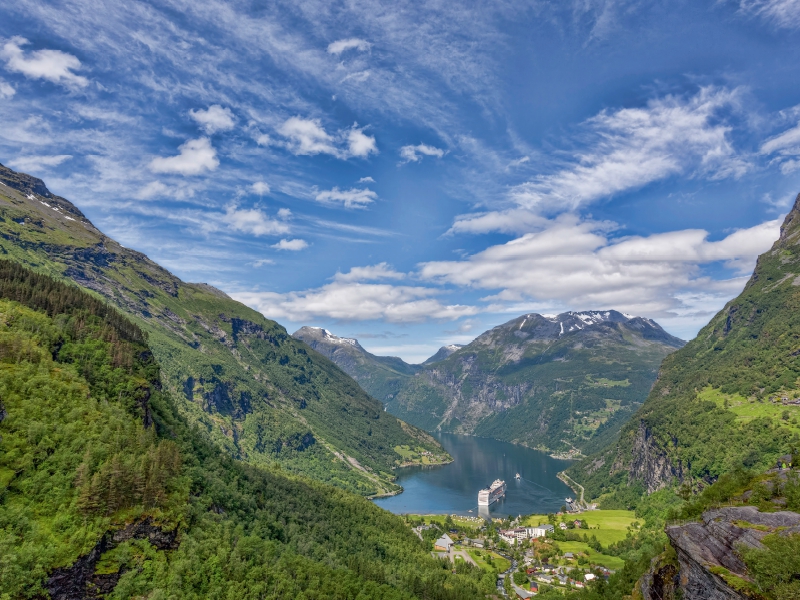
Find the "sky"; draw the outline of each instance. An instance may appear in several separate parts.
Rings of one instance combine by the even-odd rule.
[[[770,248],[800,185],[800,0],[496,0],[485,2],[352,0],[111,2],[18,0],[0,7],[0,164],[43,178],[50,190],[71,200],[103,231],[127,247],[139,250],[183,279],[210,283],[293,331],[304,325],[321,326],[341,336],[356,337],[368,351],[420,363],[444,344],[469,342],[483,331],[528,312],[614,309],[654,319],[674,335],[690,340],[746,283],[758,255]]]

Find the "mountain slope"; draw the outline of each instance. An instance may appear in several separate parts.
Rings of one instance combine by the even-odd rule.
[[[605,492],[615,492],[627,503],[635,503],[636,495],[679,482],[698,486],[714,480],[721,474],[739,467],[762,468],[770,465],[778,455],[800,447],[800,406],[786,404],[800,395],[800,201],[800,195],[781,228],[781,233],[771,250],[760,256],[752,276],[739,296],[730,302],[684,348],[665,358],[657,381],[645,403],[622,431],[618,442],[571,468],[570,475],[585,486],[587,494],[596,497]]]
[[[321,354],[332,361],[355,380],[368,393],[373,397],[384,401],[393,397],[402,386],[406,379],[419,370],[417,366],[408,364],[398,357],[383,357],[374,355],[368,352],[353,338],[344,338],[336,336],[325,329],[305,326],[293,333],[293,337],[302,341]]]
[[[422,364],[427,365],[436,362],[438,362],[445,359],[458,350],[463,347],[463,345],[457,344],[452,344],[450,345],[442,346],[434,355],[425,360]]]
[[[592,312],[553,315],[524,315],[488,331],[443,360],[423,366],[387,404],[389,411],[422,428],[474,434],[559,452],[583,450],[614,436],[621,425],[644,398],[655,379],[658,366],[665,356],[683,344],[651,320],[627,316],[615,311]]]
[[[159,368],[142,330],[107,304],[77,288],[34,273],[10,261],[0,261],[0,598],[127,598],[356,599],[408,600],[416,598],[451,600],[481,598],[494,589],[494,578],[463,564],[452,569],[433,557],[402,519],[353,494],[294,475],[276,467],[253,467],[227,456],[181,416],[170,393],[161,390]]]
[[[0,251],[6,257],[52,276],[68,279],[112,302],[148,333],[150,346],[161,367],[163,385],[177,400],[180,413],[234,457],[256,464],[280,464],[288,469],[368,495],[396,491],[391,470],[403,460],[396,446],[422,447],[441,455],[441,449],[430,437],[390,415],[332,363],[292,337],[279,325],[205,284],[186,284],[141,254],[126,248],[100,233],[68,200],[53,196],[40,180],[0,167]]]

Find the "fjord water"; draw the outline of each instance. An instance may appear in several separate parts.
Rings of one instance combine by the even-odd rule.
[[[488,514],[494,517],[524,514],[557,512],[564,503],[565,497],[574,496],[572,490],[557,478],[557,473],[567,468],[572,462],[555,459],[542,452],[500,441],[456,434],[436,433],[434,435],[455,460],[451,464],[434,467],[411,467],[400,470],[397,482],[404,488],[404,492],[396,496],[374,500],[378,506],[397,514],[457,514],[488,515],[485,506],[478,512],[477,501],[478,491],[496,479],[505,479],[507,486],[506,496],[489,507]],[[521,475],[521,480],[514,479],[517,472]]]

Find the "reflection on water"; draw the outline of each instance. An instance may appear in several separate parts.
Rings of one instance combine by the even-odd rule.
[[[437,467],[415,467],[399,470],[398,482],[406,490],[398,496],[374,500],[376,504],[394,513],[437,514],[456,514],[494,516],[557,512],[564,503],[564,498],[573,495],[569,487],[557,478],[557,473],[565,469],[571,462],[554,459],[541,452],[499,441],[438,432],[435,436],[454,459],[453,464]],[[497,478],[506,480],[507,488],[506,497],[487,507],[477,507],[477,492]],[[521,480],[514,479],[516,472],[521,474]]]

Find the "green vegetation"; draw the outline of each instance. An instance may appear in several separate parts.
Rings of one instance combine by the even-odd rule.
[[[154,598],[477,598],[491,591],[482,572],[464,563],[456,567],[432,557],[403,521],[351,493],[290,474],[277,466],[250,466],[220,452],[195,425],[183,417],[169,391],[160,390],[160,372],[142,331],[118,313],[82,291],[2,261],[0,265],[0,397],[0,466],[4,481],[0,493],[0,599],[40,597],[49,586],[52,593],[68,593],[60,586],[75,585],[84,590],[103,577],[119,578],[109,598],[149,597]],[[66,571],[81,556],[87,573]],[[57,568],[65,576],[47,582]]]
[[[644,492],[654,490],[679,478],[692,488],[702,487],[740,466],[761,471],[773,464],[777,457],[800,446],[799,407],[783,405],[783,397],[792,400],[800,395],[800,288],[797,284],[800,271],[800,206],[796,204],[787,217],[780,237],[771,250],[760,257],[752,277],[741,294],[729,303],[684,348],[664,358],[659,377],[645,403],[621,432],[618,444],[613,444],[569,469],[568,473],[585,487],[587,496],[596,498],[606,494],[606,505],[634,506]],[[633,455],[634,446],[643,444],[646,437],[652,455],[664,454],[671,466],[671,474],[655,474],[637,465]]]
[[[97,231],[71,203],[48,192],[41,181],[0,167],[0,253],[14,261],[61,280],[71,280],[97,297],[106,299],[130,317],[148,336],[148,345],[161,367],[161,385],[171,396],[181,416],[231,456],[255,465],[278,465],[290,472],[302,474],[367,496],[397,491],[393,471],[404,459],[393,450],[398,446],[420,447],[447,460],[447,455],[430,436],[389,414],[331,362],[288,335],[284,328],[207,285],[184,283],[139,253],[123,247]]]
[[[573,320],[584,328],[561,335],[559,324],[540,315],[526,315],[490,330],[443,360],[422,366],[416,373],[408,374],[399,390],[385,400],[389,411],[422,428],[474,434],[556,452],[593,451],[615,437],[620,428],[644,399],[656,376],[658,366],[665,355],[681,345],[681,341],[668,335],[655,324],[641,319],[629,320],[618,313],[614,320],[586,326],[576,316],[562,315],[558,319]]]
[[[800,535],[796,534],[788,536],[773,534],[765,537],[762,543],[767,547],[763,550],[751,549],[742,549],[742,555],[745,563],[758,589],[770,600],[800,600],[800,581],[797,577],[800,572]]]

